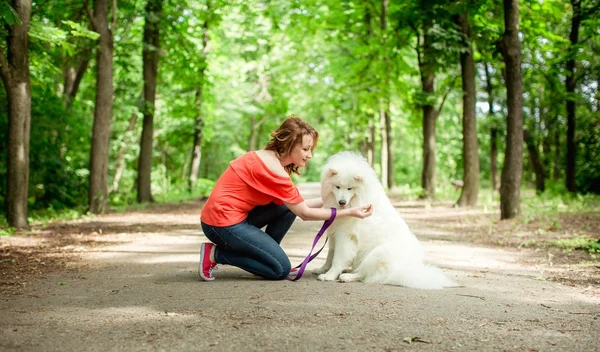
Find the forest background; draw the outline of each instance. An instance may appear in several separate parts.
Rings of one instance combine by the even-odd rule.
[[[9,234],[40,219],[77,217],[141,203],[205,197],[230,160],[249,150],[261,148],[284,118],[293,113],[309,121],[321,134],[312,162],[295,181],[318,181],[322,166],[328,156],[344,149],[362,152],[390,191],[406,198],[457,199],[457,206],[501,207],[500,218],[514,218],[525,210],[598,212],[600,185],[600,1],[595,0],[449,1],[274,1],[168,0],[94,1],[56,0],[46,1],[14,0],[0,4],[0,36],[0,64],[4,89],[0,90],[0,189],[2,234]],[[589,249],[600,248],[595,239],[588,239]]]

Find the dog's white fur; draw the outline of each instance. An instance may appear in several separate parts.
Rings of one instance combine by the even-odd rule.
[[[455,285],[440,269],[424,264],[424,254],[419,242],[388,198],[374,171],[360,154],[349,152],[341,152],[330,157],[324,167],[321,178],[321,193],[325,208],[332,207],[340,208],[371,204],[374,208],[373,216],[363,219],[349,217],[339,218],[335,220],[328,230],[329,242],[329,250],[325,264],[321,268],[313,270],[321,281],[332,281],[338,279],[343,282],[361,281],[369,283],[380,283],[425,289],[438,289]]]

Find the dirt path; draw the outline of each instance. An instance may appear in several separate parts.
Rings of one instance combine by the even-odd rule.
[[[56,262],[47,257],[48,264],[36,266],[42,277],[20,288],[18,295],[5,293],[0,302],[0,350],[7,351],[297,351],[335,350],[373,351],[600,351],[600,299],[597,286],[568,286],[542,279],[546,274],[537,266],[529,264],[532,252],[485,247],[451,240],[461,235],[451,226],[431,222],[440,209],[425,209],[417,204],[405,202],[400,204],[400,211],[423,243],[428,261],[438,266],[463,287],[436,291],[427,291],[380,285],[325,283],[308,274],[298,282],[271,282],[258,279],[235,268],[221,266],[214,282],[200,282],[197,275],[199,243],[203,240],[198,227],[199,202],[133,213],[117,214],[50,227],[65,243],[61,247],[43,235],[0,240],[4,247],[44,238],[58,254],[82,252],[81,259],[70,262],[61,270],[44,276],[44,266]],[[297,220],[283,244],[293,263],[299,263],[306,254],[320,225]],[[320,267],[325,254],[308,266]],[[304,187],[305,194],[314,193],[314,187]]]

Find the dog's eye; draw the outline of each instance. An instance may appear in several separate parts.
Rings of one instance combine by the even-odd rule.
[[[348,191],[352,190],[352,188],[348,188]]]
[[[335,189],[340,189],[340,187],[338,186],[334,186],[337,188]]]

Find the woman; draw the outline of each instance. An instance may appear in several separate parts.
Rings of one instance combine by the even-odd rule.
[[[203,280],[215,280],[212,271],[217,264],[227,264],[235,266],[266,279],[281,280],[287,277],[291,269],[291,264],[280,243],[297,216],[306,221],[317,220],[328,220],[331,216],[331,209],[322,209],[323,203],[320,198],[304,200],[289,176],[293,173],[299,174],[298,169],[307,165],[318,139],[318,132],[302,119],[292,115],[286,119],[278,129],[271,133],[271,139],[263,150],[251,151],[233,160],[217,182],[201,213],[201,225],[205,235],[212,243],[203,243],[201,247],[199,274]],[[373,210],[370,204],[358,207],[338,210],[337,217],[353,216],[359,218],[364,218],[372,215]],[[260,230],[266,226],[265,231]]]

